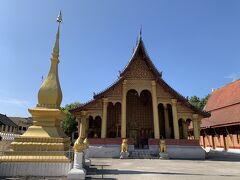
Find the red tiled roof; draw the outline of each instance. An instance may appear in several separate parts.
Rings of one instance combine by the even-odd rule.
[[[237,80],[225,86],[220,88],[213,91],[209,99],[205,108],[206,111],[211,111],[220,108],[224,107],[238,103],[240,103],[240,80]]]
[[[213,91],[209,99],[205,108],[206,111],[211,113],[211,117],[207,118],[202,119],[202,125],[201,125],[203,128],[214,127],[226,126],[231,125],[240,124],[240,80],[238,80],[223,87]]]

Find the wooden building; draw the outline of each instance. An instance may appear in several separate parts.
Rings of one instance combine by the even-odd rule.
[[[240,149],[240,79],[235,81],[215,90],[212,92],[204,109],[208,112],[211,113],[211,117],[205,118],[202,120],[201,131],[201,144],[205,147],[212,147],[217,148],[217,147],[226,149],[231,148],[236,149]]]

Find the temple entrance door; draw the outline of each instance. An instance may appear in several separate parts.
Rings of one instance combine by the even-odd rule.
[[[138,147],[139,141],[139,133],[137,129],[130,129],[129,132],[129,138],[133,140],[133,143],[135,147]]]
[[[138,95],[137,91],[133,90],[129,90],[127,94],[127,138],[131,138],[134,142],[135,148],[148,148],[148,139],[154,137],[153,124],[153,116],[152,101],[151,94],[148,90],[144,90]]]

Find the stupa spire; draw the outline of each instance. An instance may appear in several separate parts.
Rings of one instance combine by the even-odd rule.
[[[38,102],[37,107],[51,108],[55,108],[59,109],[62,99],[62,93],[59,81],[58,73],[59,53],[59,49],[60,29],[60,25],[62,21],[62,17],[61,10],[57,18],[58,27],[57,30],[55,44],[53,49],[51,61],[51,65],[47,78],[44,80],[38,93]]]
[[[58,27],[56,37],[56,39],[53,51],[53,57],[54,55],[59,56],[59,45],[60,31],[60,25],[62,22],[62,14],[60,10],[58,17],[57,18]]]

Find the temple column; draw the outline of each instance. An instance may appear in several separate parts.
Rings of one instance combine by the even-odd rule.
[[[123,82],[122,91],[122,95],[121,110],[121,138],[126,138],[126,97],[127,93],[126,90],[126,86],[127,80],[124,80]]]
[[[78,130],[78,137],[80,134],[80,129],[81,119],[78,117],[76,117],[76,120],[78,124],[77,130],[78,128],[77,132]]]
[[[106,138],[107,130],[107,110],[108,100],[107,98],[103,98],[103,108],[102,119],[101,134],[101,138]]]
[[[156,82],[154,81],[151,82],[152,86],[152,100],[153,112],[154,128],[154,137],[155,139],[159,139],[160,137],[160,128],[159,123],[158,110],[157,99],[156,86]]]
[[[193,114],[193,123],[194,137],[195,139],[199,139],[200,135],[200,122],[198,118],[198,114]]]
[[[86,137],[86,111],[81,111],[81,120],[79,121],[81,121],[79,125],[79,137],[84,138]]]
[[[187,139],[188,135],[188,130],[187,126],[186,121],[183,120],[183,125],[182,123],[183,127],[183,139]]]
[[[171,132],[170,133],[169,120],[169,116],[168,111],[167,104],[163,104],[164,108],[164,112],[165,126],[165,134],[166,138],[170,138]]]
[[[172,106],[173,120],[174,131],[174,135],[175,139],[179,139],[179,129],[178,124],[177,109],[177,99],[172,99]]]

